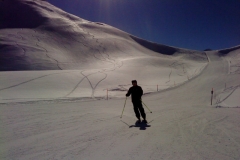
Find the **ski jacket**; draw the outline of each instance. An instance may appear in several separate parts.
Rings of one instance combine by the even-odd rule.
[[[126,95],[127,97],[131,95],[132,101],[133,102],[140,101],[141,99],[142,94],[143,96],[143,91],[141,87],[139,86],[134,86],[130,87]]]

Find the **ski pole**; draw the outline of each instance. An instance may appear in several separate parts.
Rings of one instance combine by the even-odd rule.
[[[151,114],[152,112],[142,100],[141,99],[142,102],[150,112]]]
[[[126,97],[124,105],[120,119],[121,118],[122,118],[123,113],[126,103],[127,97]]]

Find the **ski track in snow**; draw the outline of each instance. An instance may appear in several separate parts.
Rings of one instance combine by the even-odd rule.
[[[26,50],[17,43],[19,42],[15,42],[17,46],[18,47],[23,51],[23,55],[21,55],[22,57],[26,56]]]
[[[55,73],[48,74],[41,76],[31,79],[28,80],[14,85],[3,88],[0,89],[0,91],[2,91],[8,89],[9,89],[20,86],[21,85],[25,84],[29,82],[43,78],[49,76],[58,74],[62,74],[74,72],[72,71],[65,71],[67,72]]]
[[[91,97],[94,98],[94,94],[97,87],[103,80],[107,78],[107,74],[104,72],[108,72],[116,70],[116,69],[121,67],[123,65],[122,61],[121,63],[122,64],[117,66],[117,62],[113,59],[110,58],[109,54],[105,53],[105,49],[99,41],[97,38],[96,41],[99,45],[99,48],[103,48],[103,51],[99,50],[101,49],[96,49],[102,58],[98,58],[97,55],[99,54],[94,54],[93,56],[98,60],[105,62],[108,62],[113,64],[112,70],[111,68],[105,69],[100,69],[100,70],[90,74],[86,75],[83,73],[86,71],[81,71],[81,74],[85,77],[81,79],[73,89],[74,90],[70,91],[67,95],[63,96],[66,97],[73,93],[78,87],[85,78],[87,79],[91,87],[92,91]],[[94,87],[93,87],[92,83],[89,78],[89,76],[100,73],[102,72],[105,76],[102,79],[98,81]],[[94,35],[91,35],[88,31],[87,33],[88,35],[92,37],[92,39],[95,39]],[[95,48],[89,47],[94,50],[95,50]],[[107,57],[106,59],[104,56],[105,54]],[[81,29],[85,32],[87,32],[83,30],[84,29]]]
[[[81,71],[81,73],[84,77],[83,79],[79,81],[79,82],[70,93],[68,93],[65,97],[70,95],[70,94],[74,92],[74,91],[80,84],[83,80],[85,78],[87,79],[92,89],[92,93],[91,97],[94,97],[94,93],[97,87],[100,82],[107,78],[107,74],[106,73],[102,73],[106,75],[102,79],[98,81],[95,87],[93,87],[92,83],[89,79],[88,77],[94,74],[98,74],[100,72],[107,72],[116,70],[116,64],[117,64],[115,60],[110,58],[109,54],[105,53],[105,49],[99,41],[100,40],[96,39],[96,43],[97,43],[99,47],[98,49],[90,47],[90,48],[94,50],[96,49],[101,56],[101,58],[98,58],[97,55],[99,54],[94,54],[93,56],[98,60],[105,62],[108,62],[113,64],[113,68],[112,69],[108,68],[110,69],[101,69],[101,70],[94,73],[88,75],[84,75],[83,71]],[[94,35],[93,35],[88,32],[84,31],[84,30],[85,29],[81,28],[83,32],[87,33],[91,38],[92,36],[92,39],[95,39]],[[77,24],[76,24],[75,23],[72,25],[76,25],[73,27],[80,28]],[[119,66],[118,65],[119,69],[123,64],[123,63]],[[104,49],[101,52],[100,48]],[[105,59],[104,55],[108,56]],[[76,31],[74,29],[73,30],[76,34]],[[82,42],[76,41],[80,43]],[[84,36],[83,36],[84,38],[86,37]]]
[[[98,42],[101,49],[101,46],[103,49],[102,53],[99,49],[97,49],[99,53],[103,59],[96,57],[96,54],[94,54],[94,57],[99,60],[105,62],[109,62],[113,64],[113,68],[106,69],[102,69],[99,71],[94,72],[96,73],[92,73],[88,75],[84,75],[83,72],[85,71],[81,71],[81,75],[82,73],[84,76],[84,78],[80,80],[78,84],[76,85],[72,91],[71,91],[66,95],[63,97],[67,97],[75,91],[82,81],[86,78],[88,80],[92,90],[92,94],[91,97],[94,97],[94,94],[96,89],[100,82],[101,82],[108,77],[106,73],[102,73],[106,75],[102,79],[97,82],[96,86],[93,87],[91,82],[88,77],[94,74],[99,74],[101,72],[105,72],[114,71],[117,67],[120,68],[123,64],[121,61],[121,65],[116,66],[116,62],[117,63],[114,59],[110,59],[110,56],[108,54],[104,53],[105,47],[104,49],[101,45],[101,42],[100,44],[97,38],[96,42]],[[36,46],[44,50],[46,53],[48,53],[48,50],[45,48],[39,45],[40,41],[41,38],[34,35],[31,36],[34,37],[37,39]],[[47,54],[46,55],[47,57],[55,61],[56,61],[58,68],[62,70],[60,66],[59,67],[59,63],[56,59],[52,58]],[[4,88],[5,89],[11,88],[19,85],[15,85],[10,87]],[[34,80],[30,80],[23,83],[20,84],[23,84]],[[105,54],[107,57],[106,59],[103,55]],[[87,33],[91,36],[89,32]],[[92,34],[93,38],[94,40],[94,36]],[[42,76],[40,78],[44,77],[46,76]],[[36,33],[37,33],[36,29],[35,32]],[[42,34],[44,34],[43,32]],[[79,42],[78,40],[77,42]],[[38,79],[37,77],[36,79]],[[1,88],[0,90],[1,92]]]
[[[76,85],[72,91],[71,91],[65,96],[63,97],[66,97],[73,93],[84,79],[87,78],[87,80],[88,80],[92,90],[92,94],[91,97],[94,97],[94,94],[96,89],[100,82],[101,82],[108,77],[106,73],[102,73],[106,75],[102,78],[104,79],[100,79],[94,87],[92,86],[92,82],[90,81],[88,77],[94,74],[99,74],[101,72],[105,72],[114,71],[117,67],[120,68],[123,64],[123,63],[120,65],[116,67],[116,61],[114,59],[110,59],[110,56],[104,52],[105,48],[102,47],[97,38],[96,42],[98,42],[100,48],[103,48],[103,49],[102,53],[99,49],[97,49],[102,58],[100,58],[96,57],[96,54],[94,54],[94,57],[99,60],[105,62],[109,62],[113,64],[113,67],[108,69],[100,69],[100,71],[95,71],[97,72],[88,75],[84,75],[83,72],[85,71],[81,71],[81,75],[82,73],[84,76],[84,78],[80,80],[78,84]],[[48,52],[49,51],[45,48],[39,45],[40,41],[41,38],[33,35],[31,35],[37,39],[36,46],[42,49],[46,52],[46,56],[51,59],[55,61],[56,61],[58,68],[62,70],[60,66],[59,67],[59,62],[55,59],[51,57],[47,54]],[[88,34],[94,38],[95,37],[88,32]],[[25,83],[32,81],[34,80],[30,80],[26,82]],[[107,57],[106,59],[104,56],[105,54]],[[5,89],[9,88],[8,86],[7,88],[3,88]],[[40,78],[44,77],[46,76],[43,76]],[[15,85],[13,86],[17,86],[19,85]],[[44,34],[43,32],[42,34]],[[79,42],[78,40],[77,42]],[[11,86],[10,88],[12,88]],[[36,34],[36,31],[35,32]],[[23,37],[22,38],[23,40]]]
[[[217,105],[223,102],[231,96],[236,90],[236,89],[240,88],[240,85],[236,85],[238,86],[233,86],[226,89],[222,92],[221,91],[220,95],[228,90],[232,90],[231,91],[228,95],[227,93],[227,97],[226,95],[225,98],[222,99],[221,96],[217,95],[216,99],[216,103],[215,104]]]
[[[90,75],[87,76],[83,74],[83,72],[80,73],[88,80],[88,81],[92,89],[92,92],[91,97],[94,98],[94,93],[97,87],[100,82],[107,78],[107,74],[105,73],[104,72],[105,76],[105,77],[98,81],[96,85],[93,87],[92,83],[89,79],[88,76]],[[93,74],[95,74],[94,72]]]
[[[50,57],[47,53],[48,53],[47,49],[39,45],[39,42],[36,42],[36,46],[37,46],[41,48],[46,52],[46,56],[50,59],[51,59],[56,62],[57,67],[61,70],[63,69],[59,66],[59,64],[58,60],[57,60],[54,58]]]
[[[107,78],[107,74],[103,72],[108,72],[116,70],[116,69],[121,67],[123,65],[123,61],[119,66],[118,64],[115,60],[110,58],[109,54],[105,53],[105,49],[99,41],[97,38],[96,41],[98,44],[100,46],[98,47],[103,49],[103,51],[102,51],[99,49],[97,49],[99,53],[101,56],[101,58],[98,58],[96,53],[95,55],[94,53],[94,57],[98,60],[109,63],[110,63],[114,66],[112,68],[104,69],[100,69],[100,70],[95,72],[88,75],[84,75],[84,78],[80,80],[76,86],[74,87],[72,91],[71,91],[63,97],[66,97],[73,93],[84,79],[85,79],[86,77],[89,82],[92,90],[92,94],[91,97],[94,97],[94,94],[96,89],[100,82]],[[32,37],[36,38],[37,42],[35,42],[35,45],[39,48],[40,48],[46,52],[46,56],[56,62],[57,67],[61,70],[63,70],[62,69],[58,60],[49,56],[47,53],[48,53],[48,50],[40,45],[41,40],[41,36],[37,35],[33,35],[32,33]],[[97,82],[96,86],[93,87],[91,82],[88,77],[94,74],[98,74],[102,72],[105,75],[102,79]],[[24,82],[14,85],[0,89],[0,91],[8,89],[19,86],[20,85],[45,77],[50,75],[44,75],[33,79],[28,80]],[[23,50],[23,55],[21,56],[25,56],[27,51],[18,44],[18,42],[15,42],[17,46]],[[23,36],[21,34],[19,30],[16,34],[20,36],[21,40],[24,40]],[[86,33],[94,39],[95,37],[88,32]],[[40,31],[33,30],[35,34],[36,34]],[[82,44],[80,41],[74,40]],[[81,71],[81,73],[82,75],[84,71]],[[40,33],[44,35],[44,32]],[[75,32],[76,32],[74,29],[72,30]],[[87,46],[88,45],[83,44],[85,46]],[[76,25],[77,24],[73,24],[71,25]],[[51,39],[53,38],[49,37],[47,38],[51,38]],[[57,73],[55,74],[59,74],[61,73]],[[57,43],[59,42],[57,41],[56,41]],[[89,47],[91,48],[89,45],[88,47]],[[95,49],[96,48],[92,48],[93,49]],[[106,57],[103,56],[106,55]],[[82,30],[84,31],[83,28]],[[85,38],[84,35],[83,37]],[[75,27],[77,26],[73,26]],[[78,28],[80,28],[79,26]],[[21,30],[23,30],[22,28]],[[53,74],[49,74],[51,75]],[[66,49],[66,46],[65,47]]]

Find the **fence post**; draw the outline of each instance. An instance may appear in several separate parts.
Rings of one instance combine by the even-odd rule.
[[[107,101],[108,99],[108,88],[107,90]]]
[[[211,96],[211,104],[212,106],[213,94],[213,89],[212,87]]]

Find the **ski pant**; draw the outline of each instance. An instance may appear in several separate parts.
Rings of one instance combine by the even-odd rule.
[[[144,109],[142,105],[142,102],[140,101],[132,101],[134,107],[134,111],[137,118],[140,119],[140,113],[142,117],[145,121],[146,118],[146,115]]]

